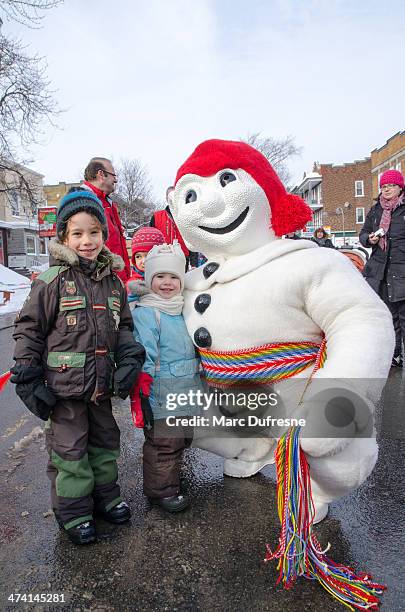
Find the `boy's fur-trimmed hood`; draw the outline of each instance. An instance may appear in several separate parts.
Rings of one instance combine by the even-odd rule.
[[[54,238],[49,242],[49,252],[52,260],[59,262],[65,263],[71,266],[79,266],[79,257],[74,250],[59,241],[58,239]],[[118,255],[112,252],[104,245],[100,253],[107,261],[113,271],[122,271],[125,267],[123,259]],[[55,265],[55,261],[50,261],[50,265]]]

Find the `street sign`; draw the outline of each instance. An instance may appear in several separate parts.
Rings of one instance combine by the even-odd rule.
[[[315,226],[311,223],[312,224],[308,223],[303,229],[301,233],[302,237],[309,238],[311,238],[313,235],[315,230]]]
[[[56,217],[57,207],[43,207],[38,209],[39,237],[51,237],[56,235]]]

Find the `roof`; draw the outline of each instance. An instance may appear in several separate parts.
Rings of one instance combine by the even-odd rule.
[[[1,158],[0,161],[1,164],[4,164],[6,172],[7,171],[13,172],[13,166],[15,167],[17,171],[19,171],[23,173],[25,172],[36,176],[40,178],[44,178],[44,175],[36,171],[31,168],[20,163],[9,160],[5,158]]]
[[[294,188],[294,192],[299,193],[303,191],[303,187],[308,185],[308,187],[312,188],[314,187],[322,181],[322,175],[316,172],[311,172],[307,173],[304,173],[304,175],[303,179],[300,184],[299,184]]]
[[[38,221],[31,219],[23,219],[16,221],[6,221],[0,220],[0,228],[9,229],[30,229],[35,231],[39,231],[39,226]]]

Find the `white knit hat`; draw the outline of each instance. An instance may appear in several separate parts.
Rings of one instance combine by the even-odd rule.
[[[186,260],[185,256],[177,240],[174,240],[173,244],[167,244],[157,245],[152,248],[145,259],[145,284],[147,288],[150,288],[154,275],[161,273],[171,273],[175,275],[179,278],[181,285],[181,292],[184,288],[184,283]]]

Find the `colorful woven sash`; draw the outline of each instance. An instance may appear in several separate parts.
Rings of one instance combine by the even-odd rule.
[[[294,376],[314,364],[316,369],[322,366],[326,358],[326,343],[325,338],[320,344],[311,342],[291,343],[293,342],[268,344],[253,348],[235,351],[211,351],[199,349],[201,360],[207,383],[211,386],[224,388],[235,385],[247,385],[268,384]]]

